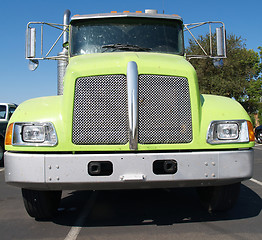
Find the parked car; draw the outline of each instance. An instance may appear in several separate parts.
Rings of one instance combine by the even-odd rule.
[[[5,133],[8,122],[16,108],[17,108],[17,106],[16,104],[6,103],[0,103],[0,166],[3,166],[4,164],[4,145]]]
[[[258,143],[262,143],[262,125],[261,125],[255,128],[255,136],[257,140]]]

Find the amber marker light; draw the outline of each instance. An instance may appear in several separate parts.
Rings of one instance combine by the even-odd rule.
[[[13,125],[15,123],[11,123],[8,127],[7,132],[6,130],[5,141],[5,145],[12,145],[12,139]]]
[[[249,121],[247,121],[248,127],[249,137],[249,141],[255,141],[255,137],[253,129],[253,126],[251,122]]]

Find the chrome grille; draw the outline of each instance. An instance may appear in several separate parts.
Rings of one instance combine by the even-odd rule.
[[[182,77],[151,75],[140,75],[138,80],[139,84],[138,96],[139,100],[138,142],[142,144],[179,143],[188,143],[192,141],[192,129],[191,108],[189,92],[188,80]]]
[[[105,75],[101,76],[81,77],[76,80],[73,116],[73,123],[72,142],[75,144],[85,145],[86,144],[126,144],[128,141],[128,126],[127,103],[127,90],[126,75]]]
[[[129,140],[128,113],[127,92],[127,83],[125,75],[104,75],[100,76],[82,77],[76,80],[73,117],[72,143],[82,145],[92,144],[96,145],[109,144],[126,144]],[[186,78],[181,77],[154,75],[138,75],[138,143],[143,144],[163,144],[188,143],[192,141],[192,129],[191,108],[188,81]]]

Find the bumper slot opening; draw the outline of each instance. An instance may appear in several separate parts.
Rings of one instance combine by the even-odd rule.
[[[108,161],[90,161],[88,165],[88,174],[91,176],[110,176],[113,172],[113,166],[112,162]]]
[[[157,160],[153,162],[153,173],[157,175],[170,174],[175,174],[177,171],[177,162],[174,160]]]

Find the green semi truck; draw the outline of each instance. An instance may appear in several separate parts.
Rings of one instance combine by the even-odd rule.
[[[70,10],[65,11],[63,24],[49,24],[41,22],[30,22],[27,27],[26,58],[30,60],[30,67],[33,71],[41,59],[58,59],[58,95],[28,100],[20,105],[13,115],[9,123],[5,140],[5,179],[8,184],[21,188],[25,207],[29,215],[37,219],[51,218],[55,213],[60,201],[62,190],[82,190],[196,187],[202,204],[210,211],[228,210],[235,205],[239,191],[241,181],[251,178],[253,169],[253,158],[254,134],[250,118],[241,105],[232,99],[218,96],[199,94],[197,73],[187,59],[197,57],[212,58],[217,66],[226,55],[225,31],[223,22],[208,22],[196,24],[183,24],[181,16],[160,14],[153,10],[143,12],[115,12],[100,14],[76,15],[70,18]],[[194,27],[205,25],[222,24],[216,31],[217,41],[216,46],[217,54],[203,50],[203,56],[185,56],[184,31],[191,33]],[[36,57],[36,28],[40,24],[42,42],[43,26],[50,25],[62,31],[56,42],[63,37],[63,51],[56,56],[49,57],[52,47],[44,57]]]

